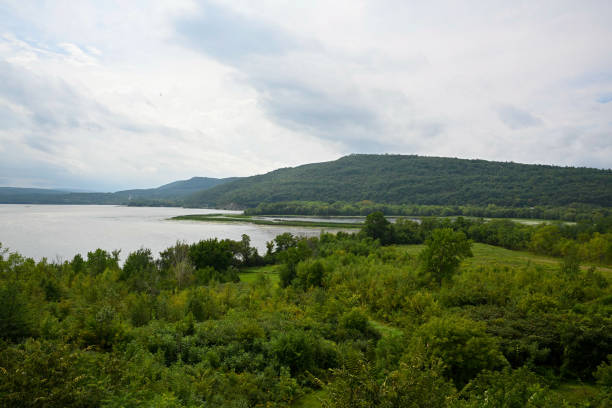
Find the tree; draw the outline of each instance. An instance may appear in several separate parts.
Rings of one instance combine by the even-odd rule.
[[[275,237],[274,242],[276,246],[276,253],[280,252],[285,251],[297,245],[298,239],[290,233],[286,232]]]
[[[108,268],[113,269],[118,269],[118,252],[113,251],[113,256],[109,255],[107,251],[106,251],[99,248],[94,251],[87,253],[87,266],[91,274],[96,275],[100,274]]]
[[[31,321],[26,296],[18,283],[9,281],[10,282],[0,282],[0,339],[5,339],[13,341],[17,341],[29,336],[31,333]]]
[[[151,290],[156,286],[159,275],[150,249],[142,248],[129,254],[127,258],[121,274],[119,278],[129,282],[133,289],[138,290]]]
[[[164,251],[160,252],[160,259],[158,263],[160,271],[164,273],[168,273],[175,278],[177,284],[180,289],[191,282],[193,278],[193,274],[195,269],[189,257],[189,245],[183,242],[178,241],[173,247],[168,248]]]
[[[213,239],[203,240],[190,246],[189,251],[189,257],[193,263],[196,269],[202,269],[209,266],[218,271],[225,271],[232,263],[234,257],[232,241],[228,240],[219,240],[215,238]]]
[[[444,278],[449,278],[458,268],[462,260],[473,255],[471,249],[472,242],[468,240],[464,233],[460,231],[456,232],[449,228],[435,229],[426,241],[426,247],[419,255],[424,273],[430,274],[440,285]]]
[[[241,258],[241,261],[244,266],[253,266],[257,261],[259,257],[256,248],[250,246],[251,241],[250,238],[247,234],[242,234],[241,241],[236,241],[236,245],[235,250],[236,254]]]
[[[496,370],[507,366],[508,362],[500,350],[498,339],[486,332],[486,327],[484,323],[457,316],[435,317],[418,328],[414,334],[411,345],[412,352],[423,350],[434,361],[440,359],[444,364],[444,375],[453,381],[458,388],[462,388],[473,378],[483,370]]]
[[[362,230],[365,235],[374,239],[378,239],[382,245],[390,244],[392,240],[392,230],[390,222],[385,218],[382,212],[378,211],[372,213],[367,216]]]

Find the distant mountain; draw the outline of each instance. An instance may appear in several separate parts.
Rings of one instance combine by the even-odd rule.
[[[0,187],[0,196],[25,196],[38,194],[43,195],[65,194],[68,193],[64,190],[54,189],[32,188],[5,187]]]
[[[226,178],[222,179],[203,177],[194,177],[187,180],[182,180],[163,185],[159,187],[150,189],[137,189],[119,191],[113,194],[123,200],[154,199],[178,200],[197,192],[202,191],[227,182],[237,180],[237,178]]]
[[[222,179],[202,177],[194,177],[188,180],[177,181],[155,188],[126,190],[113,193],[96,193],[68,192],[59,190],[30,188],[0,187],[0,203],[39,204],[114,204],[137,205],[181,205],[184,198],[193,194],[227,182],[237,180],[237,178],[226,178]]]
[[[379,203],[400,204],[454,205],[470,205],[485,206],[492,204],[509,207],[548,206],[562,206],[574,203],[579,203],[610,207],[612,203],[612,170],[520,164],[511,162],[501,162],[407,155],[349,155],[333,161],[280,169],[261,175],[243,178],[196,193],[185,199],[185,204],[190,206],[213,207],[250,208],[262,203],[293,201],[339,201],[354,202],[369,200]]]

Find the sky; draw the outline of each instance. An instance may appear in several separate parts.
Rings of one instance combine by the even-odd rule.
[[[155,1],[45,1],[3,0],[0,4],[0,186],[71,188],[100,191],[152,187],[195,176],[220,177],[256,175],[279,168],[336,159],[350,153],[412,154],[612,169],[612,1],[503,1],[311,0]]]

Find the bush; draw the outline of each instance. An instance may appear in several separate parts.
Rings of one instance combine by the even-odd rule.
[[[286,332],[277,334],[270,342],[269,349],[270,355],[276,360],[279,367],[285,366],[289,368],[292,376],[302,376],[307,373],[315,375],[322,369],[328,369],[336,366],[337,362],[337,353],[332,344],[305,331],[295,329]]]
[[[337,337],[342,340],[372,339],[376,340],[380,338],[380,334],[373,328],[365,314],[360,310],[355,308],[345,313],[340,317],[337,332]]]
[[[435,359],[441,359],[445,365],[444,374],[460,388],[466,384],[483,370],[492,370],[506,367],[508,363],[500,351],[497,339],[485,333],[485,325],[471,320],[459,317],[436,318],[421,326],[415,333],[412,342],[412,347],[416,349],[423,348],[429,357]]]

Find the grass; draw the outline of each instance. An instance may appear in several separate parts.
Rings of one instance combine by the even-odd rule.
[[[370,319],[370,324],[384,337],[392,335],[400,335],[403,333],[401,329],[394,327],[382,322]]]
[[[321,400],[326,398],[327,394],[325,390],[318,390],[309,393],[305,395],[293,402],[291,406],[294,408],[320,408],[322,405]]]
[[[208,222],[216,222],[229,223],[234,222],[255,224],[258,225],[281,226],[308,227],[317,228],[356,229],[363,227],[362,223],[345,223],[314,221],[290,220],[279,220],[257,219],[250,216],[242,215],[205,214],[195,214],[193,215],[183,215],[170,218],[172,220],[184,220]]]
[[[277,287],[280,281],[279,272],[280,265],[269,265],[265,266],[246,268],[241,270],[239,274],[240,281],[247,283],[252,283],[256,281],[260,276],[264,276],[268,278],[275,287]]]
[[[465,259],[461,265],[461,269],[465,270],[476,269],[485,266],[517,268],[523,267],[527,265],[539,265],[545,270],[557,269],[562,259],[540,255],[524,251],[517,251],[480,243],[474,243],[472,247],[473,257]],[[581,266],[582,270],[587,270],[590,266],[595,266],[597,270],[609,279],[612,279],[612,268],[605,266],[585,264]],[[421,250],[426,246],[422,245],[409,245],[398,247],[404,249],[410,256],[417,256]]]
[[[577,404],[582,403],[592,397],[596,396],[599,390],[595,385],[586,384],[582,383],[564,383],[554,390],[563,396],[562,397],[570,403]]]

